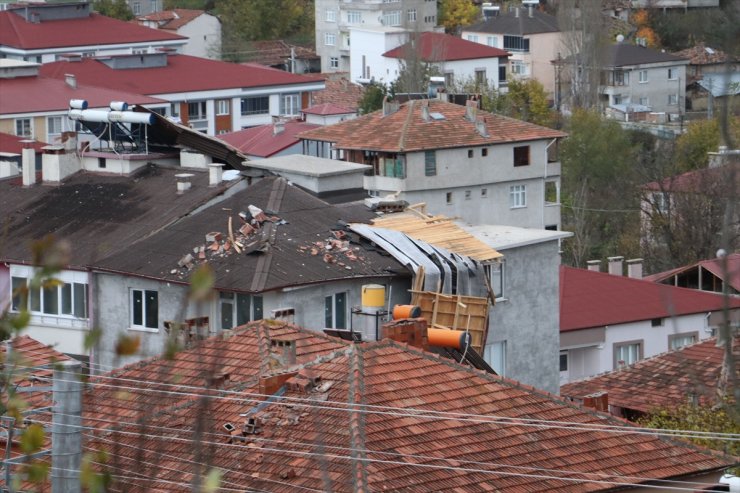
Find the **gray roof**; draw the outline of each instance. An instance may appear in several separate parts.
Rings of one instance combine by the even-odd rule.
[[[684,58],[668,53],[637,45],[626,43],[619,43],[608,46],[603,58],[604,66],[619,67],[656,63],[673,62],[680,64],[688,64],[688,59]]]
[[[731,72],[722,74],[718,73],[710,74],[706,74],[702,80],[696,81],[700,86],[710,92],[711,92],[712,96],[717,97],[740,94],[740,72]]]
[[[346,174],[363,173],[370,167],[367,165],[298,154],[291,154],[258,160],[249,161],[247,165],[251,168],[257,168],[272,171],[277,173],[286,172],[315,177],[322,177]]]
[[[117,254],[104,259],[98,265],[103,270],[181,283],[188,280],[190,270],[178,264],[186,255],[192,255],[194,265],[200,262],[194,248],[206,247],[205,255],[215,277],[215,287],[219,289],[246,292],[261,292],[294,286],[344,279],[410,275],[406,268],[377,248],[351,243],[349,253],[336,246],[327,251],[325,245],[335,238],[332,232],[341,222],[364,222],[376,216],[362,205],[337,207],[329,204],[290,184],[283,178],[272,177],[263,179],[223,200],[163,229],[150,237],[128,246]],[[221,232],[222,239],[218,244],[223,246],[228,235],[228,218],[231,217],[235,237],[244,245],[245,250],[238,254],[232,246],[228,251],[214,252],[209,249],[215,242],[205,242],[206,233]],[[238,213],[248,211],[250,205],[260,207],[271,220],[263,222],[257,231],[246,236],[238,232],[243,223]],[[326,261],[325,254],[331,255],[331,261]],[[310,250],[316,247],[316,254]]]
[[[495,34],[524,35],[553,32],[559,32],[558,23],[556,17],[534,9],[530,18],[526,9],[522,9],[517,17],[513,11],[501,14],[484,21],[473,24],[463,29],[463,31],[479,32],[483,32]]]

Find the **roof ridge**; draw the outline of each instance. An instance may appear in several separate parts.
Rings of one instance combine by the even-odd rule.
[[[352,462],[353,483],[355,493],[363,493],[368,492],[368,484],[365,447],[365,413],[360,410],[358,404],[362,404],[364,399],[364,358],[360,356],[364,351],[357,345],[352,345],[349,352],[348,379],[348,398],[351,409],[348,421]]]
[[[398,145],[400,150],[404,151],[405,146],[406,134],[409,126],[412,119],[415,100],[410,100],[407,106],[408,110],[404,124],[399,134],[399,138]]]

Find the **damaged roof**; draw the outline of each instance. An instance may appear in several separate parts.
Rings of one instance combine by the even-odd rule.
[[[214,271],[216,288],[244,292],[259,292],[292,286],[342,279],[401,275],[410,275],[403,266],[377,249],[350,243],[347,233],[331,231],[342,228],[339,222],[367,222],[375,215],[361,205],[342,207],[333,206],[288,183],[284,178],[268,177],[212,206],[208,207],[97,263],[100,269],[174,282],[187,282],[189,269],[206,260]],[[233,240],[227,227],[231,219]]]
[[[182,491],[191,485],[204,458],[222,472],[221,487],[226,489],[279,492],[310,491],[451,491],[462,492],[499,491],[603,491],[647,481],[720,470],[735,459],[655,435],[631,433],[625,421],[578,407],[558,397],[501,377],[465,367],[436,355],[389,340],[355,346],[289,325],[259,321],[230,335],[206,340],[199,347],[177,354],[174,359],[141,363],[91,380],[86,396],[83,419],[91,426],[84,443],[87,450],[115,451],[108,465],[113,477],[108,491],[148,492],[155,480],[159,491]],[[297,365],[280,366],[270,348],[275,339],[296,340]],[[193,435],[200,422],[202,442],[194,447]],[[135,464],[137,475],[127,473]],[[625,430],[600,429],[601,425]]]
[[[0,180],[0,231],[11,231],[10,241],[0,241],[0,261],[32,264],[31,244],[49,234],[70,244],[69,268],[85,268],[96,265],[104,257],[130,249],[131,244],[154,233],[225,191],[229,185],[227,181],[216,187],[208,187],[208,171],[192,170],[192,188],[185,194],[177,195],[175,175],[183,172],[182,168],[171,168],[149,164],[129,176],[113,175],[80,171],[63,180],[59,186],[36,185],[29,187],[22,186],[20,177]]]

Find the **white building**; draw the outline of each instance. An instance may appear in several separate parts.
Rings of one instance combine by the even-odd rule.
[[[186,9],[176,9],[163,11],[137,17],[136,21],[145,26],[174,33],[189,38],[181,52],[184,54],[203,58],[220,59],[221,47],[221,23],[219,18],[202,10]]]

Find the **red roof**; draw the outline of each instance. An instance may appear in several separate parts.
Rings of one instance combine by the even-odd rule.
[[[442,33],[424,32],[419,35],[419,46],[418,51],[422,60],[430,62],[437,62],[502,57],[507,57],[511,54],[501,49],[462,39],[458,37]],[[407,58],[409,50],[413,49],[413,42],[410,42],[382,54],[386,57],[403,59]]]
[[[59,61],[42,65],[40,71],[42,75],[62,79],[68,74],[74,74],[80,83],[102,86],[142,94],[154,95],[233,88],[245,88],[301,84],[323,82],[323,78],[298,75],[255,64],[237,64],[178,54],[167,55],[167,65],[160,67],[120,69],[112,69],[101,60],[85,58],[80,61]]]
[[[734,157],[734,160],[722,166],[699,169],[645,184],[643,188],[652,191],[662,191],[667,193],[676,192],[698,192],[711,191],[714,195],[719,191],[724,193],[723,188],[718,188],[721,183],[725,183],[733,175],[739,187],[740,185],[740,159]]]
[[[301,110],[303,113],[308,114],[324,116],[336,115],[349,114],[354,114],[355,110],[339,105],[332,103],[324,103],[322,104],[318,104],[306,109]]]
[[[577,407],[555,396],[389,340],[366,344],[351,344],[273,321],[253,324],[222,337],[209,339],[169,360],[145,362],[91,380],[84,407],[86,449],[113,452],[111,491],[150,491],[154,480],[159,492],[188,489],[205,452],[211,467],[220,469],[223,488],[277,492],[312,491],[513,491],[585,492],[611,489],[622,484],[719,470],[734,459],[654,435],[594,430],[603,425],[630,428],[625,421]],[[281,368],[271,346],[275,339],[296,340],[297,366]],[[260,395],[259,376],[282,390]],[[192,444],[198,421],[205,426],[200,431],[204,448]],[[283,386],[279,377],[291,371],[301,371]],[[142,468],[142,474],[130,474],[133,463]],[[308,384],[308,377],[318,379],[318,388]]]
[[[190,9],[174,9],[170,10],[157,12],[142,16],[137,17],[137,21],[148,21],[157,22],[159,26],[159,29],[172,30],[176,31],[176,30],[202,15],[206,14],[206,12],[202,10]]]
[[[152,29],[135,24],[92,13],[88,17],[58,20],[43,21],[38,23],[32,23],[11,11],[0,11],[0,45],[27,50],[70,47],[170,41],[178,40],[185,42],[187,38],[176,34]]]
[[[22,140],[27,140],[27,138],[1,132],[0,133],[0,152],[16,154],[21,154],[23,147]],[[43,147],[48,145],[47,143],[36,141],[31,146],[36,150],[36,154],[40,154]],[[0,91],[2,91],[2,87],[0,84]]]
[[[560,332],[653,319],[713,311],[723,308],[723,297],[717,294],[654,283],[649,281],[570,267],[560,266]],[[740,307],[740,298],[732,298],[729,302],[732,308]]]
[[[9,79],[0,79],[0,91],[3,95],[0,99],[0,115],[23,113],[61,111],[67,110],[71,99],[87,99],[89,108],[107,108],[111,101],[125,101],[132,105],[165,103],[164,100],[107,87],[78,84],[76,89],[72,88],[63,80],[46,77],[21,77]]]
[[[694,396],[701,402],[712,405],[717,399],[716,391],[724,355],[724,347],[717,346],[717,340],[713,338],[695,344],[639,361],[627,367],[579,381],[569,383],[561,387],[561,396],[581,399],[585,396],[604,391],[608,393],[608,401],[610,405],[649,413],[659,408],[672,408],[688,403],[689,396]],[[740,338],[735,338],[733,348],[735,356],[736,374],[740,371]]]
[[[492,145],[504,143],[566,137],[565,133],[545,127],[479,110],[477,116],[486,128],[486,135],[481,135],[476,124],[466,117],[466,107],[434,99],[419,101],[410,101],[404,104],[396,111],[384,116],[381,110],[350,120],[309,131],[301,135],[302,139],[334,142],[337,148],[381,151],[386,152],[405,152],[458,147]],[[428,103],[430,117],[424,120],[422,106]]]
[[[344,73],[338,74],[334,73],[321,75],[326,78],[325,83],[325,90],[317,91],[313,94],[313,100],[314,104],[333,103],[354,110],[358,108],[359,102],[364,95],[365,89],[362,85],[350,82]]]
[[[710,272],[720,279],[726,279],[723,267],[723,261],[716,257],[715,259],[705,260],[686,266],[679,267],[674,269],[644,277],[645,280],[649,280],[655,282],[660,282],[677,275],[700,267]],[[733,253],[726,256],[729,285],[740,293],[740,253]]]
[[[288,121],[283,123],[284,129],[275,135],[275,124],[269,124],[253,127],[234,132],[218,135],[217,138],[226,142],[239,150],[245,154],[267,158],[272,156],[285,149],[300,142],[300,140],[296,135],[304,131],[316,128],[320,125],[310,124],[300,121]]]

